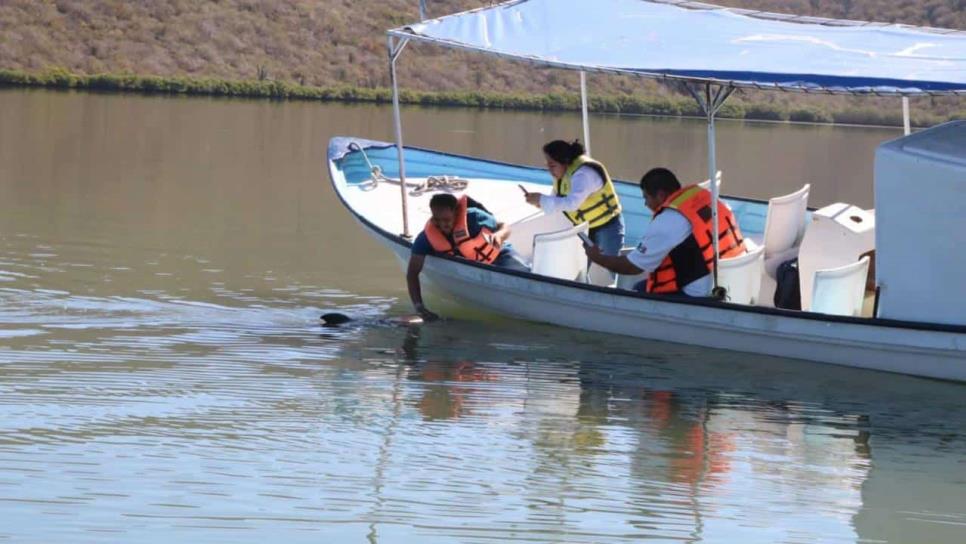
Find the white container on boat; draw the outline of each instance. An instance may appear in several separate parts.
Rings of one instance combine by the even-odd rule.
[[[876,274],[880,290],[879,317],[926,322],[965,325],[966,321],[966,195],[966,120],[948,123],[883,144],[875,152],[875,191],[877,226],[876,241]]]

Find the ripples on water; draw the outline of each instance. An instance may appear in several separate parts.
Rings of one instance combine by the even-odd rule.
[[[387,320],[409,310],[397,263],[356,228],[325,183],[320,158],[327,139],[339,133],[387,139],[393,133],[387,109],[290,102],[190,99],[0,90],[0,542],[532,542],[963,543],[966,529],[964,386],[611,337],[514,322],[455,320],[409,330]],[[869,195],[871,151],[894,131],[731,123],[721,127],[722,159],[732,192],[768,197],[833,174],[842,183],[813,185],[813,199],[862,203]],[[406,109],[407,140],[417,145],[522,162],[540,161],[536,140],[579,131],[580,116]],[[701,175],[704,124],[608,116],[592,122],[602,159],[627,178],[638,176],[642,160]],[[344,329],[321,329],[316,319],[324,311],[343,311],[360,319]],[[637,142],[643,154],[623,154],[627,142]]]
[[[965,530],[962,386],[828,367],[719,353],[514,323],[457,321],[406,329],[385,319],[400,310],[390,299],[357,296],[316,286],[279,284],[267,289],[231,287],[204,259],[176,258],[178,267],[166,268],[163,255],[147,274],[136,265],[90,261],[90,248],[60,248],[26,236],[10,236],[0,252],[0,537],[18,541],[258,541],[488,541],[581,542],[616,541],[808,542],[957,542]],[[157,284],[120,295],[108,284],[129,273],[157,278]],[[360,318],[340,330],[318,327],[318,314],[334,308]],[[208,277],[183,294],[178,287],[188,277]]]

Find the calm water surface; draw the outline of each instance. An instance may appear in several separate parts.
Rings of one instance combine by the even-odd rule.
[[[966,542],[966,390],[960,385],[570,331],[495,319],[481,322],[463,317],[408,330],[387,321],[409,311],[399,267],[351,222],[327,186],[322,154],[329,136],[342,134],[389,138],[385,108],[195,99],[155,98],[0,90],[0,541],[23,542],[640,542]],[[720,148],[727,192],[767,198],[813,182],[813,205],[843,200],[871,207],[871,158],[876,143],[896,135],[894,130],[721,123]],[[541,141],[578,132],[577,116],[410,109],[404,116],[412,144],[536,165]],[[620,177],[635,178],[650,165],[665,164],[695,179],[704,171],[704,127],[698,122],[596,116],[593,149]],[[344,330],[317,327],[321,311],[345,311],[360,319]]]

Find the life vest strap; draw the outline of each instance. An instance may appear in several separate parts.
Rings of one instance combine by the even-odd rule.
[[[672,251],[651,276],[648,285],[649,292],[672,292],[678,290],[682,283],[688,283],[711,272],[714,268],[715,254],[713,248],[717,239],[719,257],[731,257],[743,253],[744,240],[736,223],[732,212],[722,202],[718,201],[718,226],[713,225],[714,213],[709,192],[694,184],[680,189],[670,196],[656,213],[655,217],[667,208],[674,209],[685,217],[691,225],[692,236]],[[692,245],[684,247],[685,243]]]
[[[583,155],[574,160],[561,178],[555,180],[554,189],[557,196],[567,196],[571,190],[572,175],[581,167],[587,166],[595,170],[600,176],[603,182],[603,186],[589,195],[574,212],[565,211],[564,215],[575,225],[587,222],[592,229],[601,226],[621,212],[621,206],[613,182],[604,166],[589,157]]]
[[[460,198],[456,214],[456,222],[452,234],[448,236],[442,233],[432,220],[428,221],[424,230],[433,250],[444,255],[459,256],[467,259],[490,264],[498,257],[500,247],[492,242],[488,236],[489,230],[484,228],[474,237],[470,236],[468,224],[468,197],[464,195]]]

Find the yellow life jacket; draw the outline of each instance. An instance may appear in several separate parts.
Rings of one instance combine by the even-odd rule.
[[[581,167],[586,165],[596,170],[604,182],[602,187],[587,197],[575,211],[564,211],[565,216],[575,225],[587,222],[590,228],[601,227],[621,213],[621,205],[613,183],[604,165],[585,155],[580,155],[569,165],[562,178],[555,180],[554,193],[558,196],[566,196],[571,192],[573,174]]]

